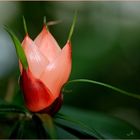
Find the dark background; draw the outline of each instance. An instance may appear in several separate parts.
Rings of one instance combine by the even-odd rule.
[[[58,42],[61,48],[63,47],[67,40],[75,9],[78,10],[78,17],[74,33],[72,37],[72,61],[73,65],[70,79],[84,78],[98,81],[110,84],[117,87],[133,93],[140,94],[140,16],[140,2],[0,2],[0,76],[0,97],[9,102],[13,99],[13,95],[22,96],[21,93],[17,94],[19,88],[17,80],[18,80],[19,72],[16,54],[11,40],[7,34],[3,29],[4,25],[9,26],[14,31],[21,41],[23,40],[25,34],[23,27],[22,18],[23,14],[26,19],[29,35],[34,39],[42,29],[43,21],[43,17],[46,16],[47,21],[58,20],[63,21],[59,24],[50,26],[50,30]],[[72,89],[72,92],[68,93],[64,93],[64,104],[88,110],[108,113],[128,121],[140,129],[140,101],[126,96],[103,87],[89,84],[76,83],[68,86],[67,89]],[[21,103],[18,97],[13,101]]]

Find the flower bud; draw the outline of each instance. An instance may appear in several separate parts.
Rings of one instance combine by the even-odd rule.
[[[51,34],[46,28],[45,26],[44,26],[41,32],[33,42],[27,34],[22,42],[22,46],[26,56],[28,63],[28,68],[26,69],[23,68],[21,62],[20,65],[20,73],[21,71],[20,85],[24,95],[25,103],[28,109],[32,112],[45,112],[52,115],[58,111],[61,106],[62,102],[62,100],[61,89],[68,79],[71,71],[71,45],[69,39],[67,42],[65,46],[61,49],[54,38]]]

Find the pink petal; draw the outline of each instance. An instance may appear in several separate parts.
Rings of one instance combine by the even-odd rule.
[[[40,75],[45,68],[48,63],[48,61],[44,55],[43,55],[35,44],[29,37],[30,36],[26,36],[22,43],[23,48],[25,52],[26,57],[28,62],[29,67],[31,71],[36,78],[39,78]]]
[[[54,60],[61,50],[61,49],[56,41],[49,31],[46,29],[46,26],[44,26],[42,31],[41,32],[37,37],[34,42],[35,42],[35,43],[39,48],[40,50],[44,55],[45,56],[47,57],[49,61],[50,61]]]
[[[47,66],[45,70],[42,74],[40,78],[47,86],[50,90],[53,95],[54,95],[56,99],[57,98],[63,85],[65,84],[68,79],[71,71],[71,46],[70,42],[67,42],[67,43],[63,49],[62,50],[59,56],[51,63]]]
[[[32,74],[29,69],[27,70],[23,70],[20,80],[20,85],[23,92],[24,97],[25,101],[25,103],[28,109],[33,112],[37,112],[42,110],[48,107],[54,100],[52,95],[49,89],[39,80],[35,78]]]

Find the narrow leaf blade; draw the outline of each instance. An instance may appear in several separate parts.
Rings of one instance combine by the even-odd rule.
[[[62,107],[61,112],[67,116],[69,116],[69,115],[76,120],[82,122],[89,127],[96,130],[103,138],[104,139],[139,139],[140,137],[140,130],[131,124],[125,121],[112,116],[108,115],[104,113],[101,113],[93,111],[92,112],[90,111],[83,110],[70,107],[63,106],[63,109]]]
[[[18,123],[17,121],[9,137],[11,139],[22,139],[24,128],[24,120],[18,120]]]
[[[26,68],[24,69],[28,68],[28,64],[27,59],[26,57],[23,49],[20,42],[16,36],[11,30],[6,27],[5,28],[7,32],[8,32],[12,39],[16,50],[17,55],[23,66],[23,68]]]
[[[33,115],[32,120],[34,122],[37,133],[39,139],[47,139],[48,138],[48,134],[45,130],[39,117],[35,115]]]
[[[69,132],[62,128],[57,125],[56,126],[58,137],[60,139],[77,139],[79,138]]]
[[[37,114],[37,115],[40,119],[46,131],[46,133],[47,131],[51,139],[56,139],[57,138],[56,129],[54,125],[53,120],[54,119],[50,118],[52,117],[47,114]]]
[[[16,105],[6,104],[1,104],[0,107],[0,113],[18,113],[27,114],[28,112],[22,107]]]
[[[55,123],[60,127],[79,138],[85,138],[83,139],[92,138],[92,139],[99,138],[104,138],[94,129],[92,129],[83,123],[79,121],[77,121],[77,119],[72,118],[66,115],[62,114],[61,115],[60,113],[55,116],[56,117],[55,119]]]

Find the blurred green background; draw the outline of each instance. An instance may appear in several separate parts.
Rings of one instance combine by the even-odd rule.
[[[45,15],[48,21],[57,20],[61,20],[61,23],[50,27],[50,30],[62,48],[65,45],[69,32],[75,10],[78,10],[78,17],[75,30],[72,39],[72,52],[73,66],[70,78],[71,79],[85,78],[107,83],[130,92],[140,94],[140,79],[139,75],[140,69],[140,2],[0,2],[0,97],[10,103],[14,95],[22,97],[21,93],[16,93],[19,89],[18,82],[19,71],[18,66],[17,59],[13,44],[9,36],[4,30],[4,25],[6,25],[14,31],[21,41],[23,40],[25,34],[23,29],[22,16],[24,15],[26,19],[29,35],[34,39],[42,29],[43,22],[43,18]],[[140,101],[120,94],[108,89],[96,85],[75,83],[68,86],[68,90],[72,89],[72,92],[64,94],[64,104],[87,110],[94,111],[104,112],[123,119],[140,128]],[[17,98],[13,101],[21,104],[21,100]]]

